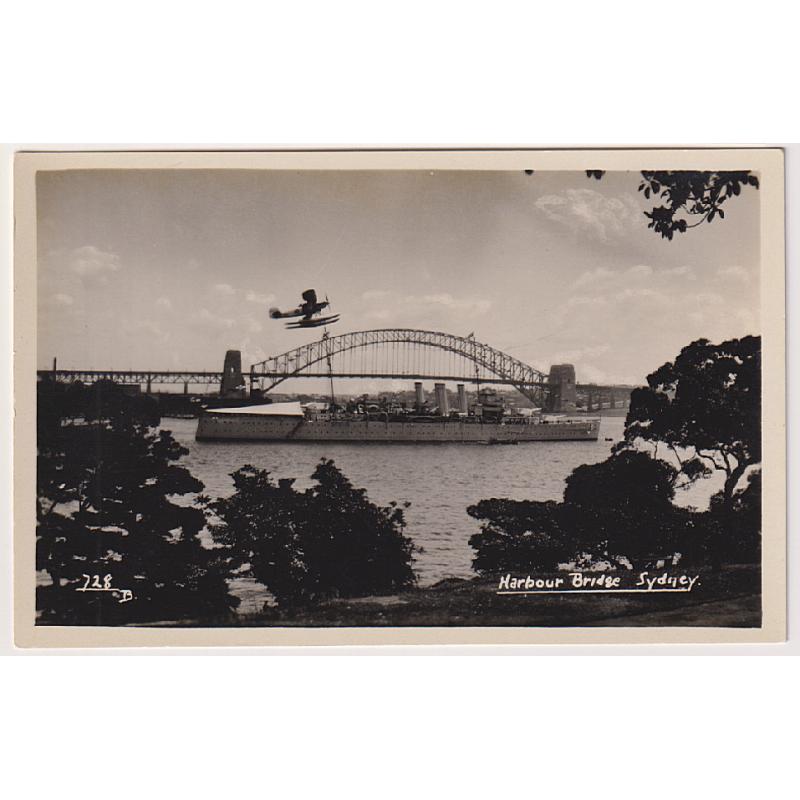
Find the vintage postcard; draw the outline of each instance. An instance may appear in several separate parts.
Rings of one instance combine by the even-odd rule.
[[[215,152],[23,152],[15,163],[15,641],[25,647],[165,645],[772,642],[785,640],[784,176],[780,149],[735,149]]]

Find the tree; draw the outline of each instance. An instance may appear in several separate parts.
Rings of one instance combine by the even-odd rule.
[[[224,550],[204,548],[198,536],[207,522],[201,508],[174,503],[170,498],[199,492],[204,486],[177,462],[189,451],[179,445],[168,431],[158,430],[159,417],[157,405],[151,398],[127,395],[122,388],[106,381],[89,387],[60,385],[46,380],[39,383],[38,400],[37,528],[37,569],[48,573],[51,584],[39,588],[36,599],[43,623],[101,625],[208,617],[230,614],[239,601],[227,592],[228,556]],[[132,599],[126,600],[122,590],[129,590]]]
[[[646,452],[622,451],[597,464],[578,466],[567,479],[564,495],[565,522],[577,544],[577,550],[591,561],[607,561],[612,564],[643,563],[655,556],[669,556],[678,551],[679,533],[688,521],[685,513],[673,504],[676,469],[665,462],[651,458]]]
[[[728,172],[657,171],[641,173],[643,180],[639,187],[646,198],[659,197],[667,202],[663,205],[655,207],[649,212],[643,212],[650,220],[648,227],[670,241],[676,231],[682,233],[705,222],[711,223],[716,216],[724,220],[725,213],[722,204],[732,196],[738,196],[745,185],[759,188],[758,178],[747,171]],[[691,218],[696,220],[689,224]]]
[[[759,563],[761,555],[761,470],[754,470],[748,475],[745,487],[734,495],[730,505],[725,504],[723,492],[719,492],[711,498],[708,512],[702,515],[701,522],[703,526],[705,551],[714,562],[719,563],[724,560],[730,563]]]
[[[579,466],[567,479],[563,502],[516,501],[504,499],[484,500],[468,509],[468,514],[484,521],[481,532],[470,537],[470,545],[477,551],[472,567],[482,575],[507,571],[556,570],[559,564],[574,562],[607,562],[613,565],[646,562],[655,556],[669,556],[676,552],[681,533],[688,521],[688,513],[673,506],[675,468],[642,452],[629,451],[616,454],[597,464]]]
[[[724,220],[725,214],[723,204],[732,197],[740,195],[742,188],[749,186],[759,189],[759,179],[748,171],[641,171],[642,180],[638,188],[648,200],[652,197],[662,199],[666,202],[643,214],[650,220],[648,227],[670,241],[676,232],[683,233],[705,222],[711,223],[716,217]],[[601,180],[605,170],[586,170],[587,177]]]
[[[333,597],[356,597],[397,592],[411,587],[415,581],[412,566],[413,543],[404,534],[404,515],[395,502],[382,508],[369,501],[364,490],[354,488],[332,461],[323,459],[311,475],[317,484],[303,492],[293,489],[293,480],[273,481],[269,472],[248,465],[232,474],[235,490],[232,496],[208,503],[221,522],[211,527],[215,540],[234,549],[249,566],[248,571],[253,578],[266,586],[280,606],[297,606]]]
[[[520,501],[494,498],[483,500],[467,509],[469,515],[484,522],[480,532],[470,537],[469,544],[477,552],[471,566],[478,574],[489,575],[510,571],[529,572],[540,570],[551,571],[558,568],[559,563],[569,560],[575,550],[573,537],[566,534],[563,522],[563,505],[555,502]]]
[[[481,574],[555,568],[560,564],[572,562],[638,564],[680,553],[684,563],[756,563],[760,556],[761,500],[760,472],[754,469],[761,459],[760,398],[760,338],[749,336],[715,345],[700,339],[684,348],[674,362],[667,363],[648,376],[648,386],[633,391],[623,441],[614,447],[610,458],[596,464],[579,466],[568,476],[562,503],[487,499],[467,509],[470,515],[483,521],[481,531],[469,540],[476,553],[472,567]],[[725,475],[723,490],[713,497],[707,513],[675,506],[675,491],[718,470]],[[678,467],[659,457],[659,448],[668,450]]]
[[[640,442],[650,443],[656,456],[660,445],[665,445],[676,459],[685,485],[716,471],[724,472],[725,480],[721,501],[725,508],[731,508],[735,491],[748,469],[761,461],[761,382],[760,337],[748,336],[715,345],[704,339],[698,340],[684,348],[674,362],[668,362],[647,377],[648,387],[633,390],[625,427],[625,437],[619,448],[629,448]]]

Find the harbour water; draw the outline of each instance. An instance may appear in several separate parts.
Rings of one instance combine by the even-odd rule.
[[[313,483],[310,477],[321,457],[332,459],[355,486],[366,489],[369,499],[384,506],[392,501],[411,503],[405,511],[406,531],[418,548],[415,566],[420,585],[429,585],[447,577],[474,577],[471,567],[473,552],[468,543],[470,536],[480,530],[480,523],[466,514],[467,507],[485,498],[500,497],[522,500],[560,500],[569,474],[578,466],[605,460],[614,442],[623,436],[624,417],[603,417],[598,441],[566,441],[523,443],[513,447],[478,444],[361,444],[345,443],[197,442],[194,438],[197,422],[193,419],[164,419],[162,423],[189,452],[182,462],[205,484],[205,493],[212,497],[225,496],[234,491],[230,474],[245,464],[269,470],[274,478],[296,478],[295,488],[304,489]]]

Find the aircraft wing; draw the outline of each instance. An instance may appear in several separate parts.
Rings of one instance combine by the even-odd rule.
[[[337,314],[326,317],[322,317],[315,319],[305,318],[301,320],[287,323],[286,328],[314,328],[336,323],[339,319],[339,315]]]

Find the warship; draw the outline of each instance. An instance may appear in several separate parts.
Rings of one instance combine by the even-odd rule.
[[[600,418],[571,418],[567,416],[542,414],[540,410],[508,411],[490,390],[482,390],[475,405],[466,411],[463,401],[459,410],[449,410],[443,384],[436,384],[437,406],[431,409],[420,403],[408,408],[366,401],[348,404],[344,409],[333,404],[279,402],[238,407],[205,409],[200,415],[196,434],[197,441],[246,440],[280,442],[338,442],[465,443],[510,444],[540,441],[598,440],[600,425]]]

